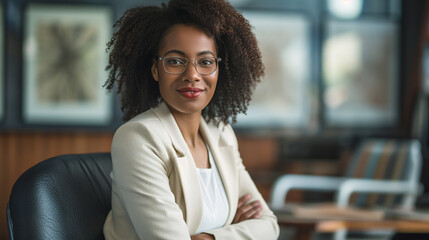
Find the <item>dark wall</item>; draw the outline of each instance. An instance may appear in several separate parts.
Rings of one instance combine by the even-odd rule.
[[[51,131],[80,129],[86,131],[112,131],[122,124],[118,98],[114,99],[114,118],[110,124],[102,126],[71,126],[37,125],[25,123],[22,116],[22,91],[23,87],[22,64],[22,39],[24,26],[25,10],[29,4],[65,4],[94,5],[107,5],[112,9],[113,22],[118,19],[126,9],[139,5],[159,5],[167,1],[155,0],[36,0],[0,0],[3,4],[6,18],[5,24],[6,36],[4,49],[5,59],[5,104],[6,117],[0,123],[0,130],[13,131],[49,130]],[[311,20],[311,65],[307,67],[311,75],[312,83],[315,87],[316,93],[319,97],[319,107],[318,120],[322,131],[315,135],[323,135],[326,131],[333,132],[329,129],[325,129],[323,121],[323,107],[321,95],[321,47],[323,36],[323,23],[329,17],[324,0],[267,0],[263,1],[255,0],[231,0],[239,10],[254,10],[268,12],[281,12],[302,13]],[[400,0],[364,0],[363,17],[392,18],[396,19],[400,17],[393,7]],[[379,133],[378,129],[347,129],[338,131],[334,128],[333,135],[354,132],[371,134],[375,132]],[[239,132],[244,133],[252,132],[254,129],[239,129]],[[387,130],[380,133],[392,132],[392,128]],[[272,134],[279,131],[272,131],[267,134]]]

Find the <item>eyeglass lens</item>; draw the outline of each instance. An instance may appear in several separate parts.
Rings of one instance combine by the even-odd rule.
[[[172,57],[166,57],[162,58],[165,71],[172,74],[179,74],[183,73],[186,69],[190,60],[186,59],[188,58],[171,56]],[[217,68],[217,62],[218,60],[214,57],[199,57],[194,60],[194,66],[195,66],[198,73],[204,75],[209,75],[215,72]]]

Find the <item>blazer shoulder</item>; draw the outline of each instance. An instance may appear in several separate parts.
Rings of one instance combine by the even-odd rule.
[[[219,137],[220,145],[236,145],[237,141],[236,136],[232,127],[230,124],[226,124],[222,122],[218,123],[211,122],[207,124],[209,129],[211,133],[215,133],[220,136]]]
[[[155,114],[150,109],[138,115],[122,125],[116,131],[114,135],[112,145],[112,149],[115,147],[123,147],[128,148],[125,146],[138,145],[141,147],[148,147],[158,152],[165,152],[165,147],[171,145],[171,142],[168,134],[165,130],[161,122]]]

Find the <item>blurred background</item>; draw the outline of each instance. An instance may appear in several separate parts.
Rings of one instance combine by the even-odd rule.
[[[243,160],[264,197],[269,200],[273,181],[282,174],[291,173],[341,176],[357,143],[363,139],[376,137],[391,138],[418,138],[422,145],[423,163],[421,181],[429,193],[428,110],[429,78],[429,1],[421,0],[229,0],[250,21],[259,42],[267,74],[256,90],[247,115],[240,116],[233,126],[236,131]],[[108,152],[115,129],[122,124],[118,97],[107,93],[102,87],[107,76],[105,69],[107,62],[106,44],[115,30],[113,25],[126,9],[140,5],[158,5],[167,1],[138,0],[0,0],[0,239],[7,239],[5,207],[13,184],[24,171],[41,161],[60,154],[99,152]],[[294,191],[287,197],[294,201],[318,201],[331,196]],[[428,206],[429,198],[424,193],[418,200],[419,205]]]

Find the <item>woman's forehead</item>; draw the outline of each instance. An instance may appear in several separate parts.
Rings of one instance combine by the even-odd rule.
[[[207,35],[204,31],[194,26],[191,26],[180,24],[175,25],[168,30],[161,41],[159,52],[162,55],[170,51],[175,51],[182,52],[186,55],[199,55],[204,52],[211,52],[216,55],[216,47],[215,40]]]

